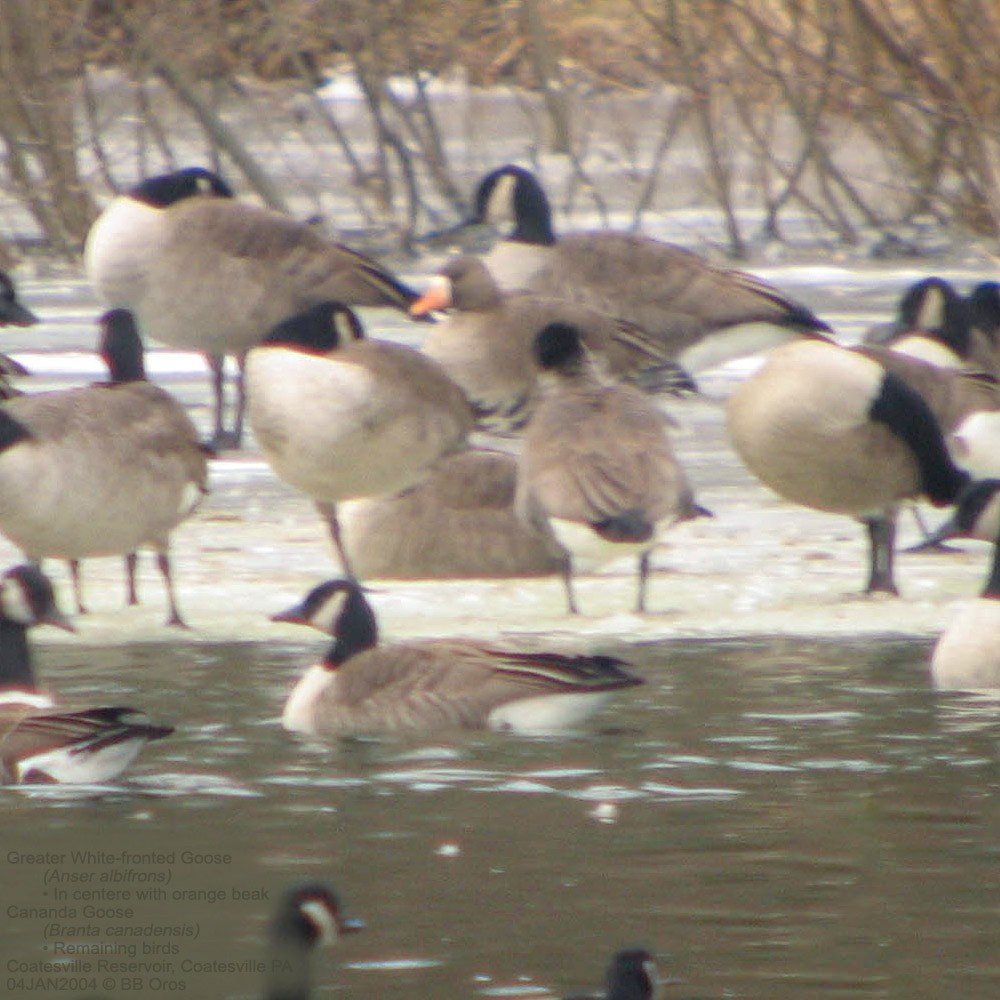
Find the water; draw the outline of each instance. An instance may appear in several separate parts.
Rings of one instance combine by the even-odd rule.
[[[267,921],[277,891],[299,877],[328,878],[369,928],[316,958],[316,996],[560,997],[599,985],[607,957],[620,945],[641,943],[661,955],[667,1000],[860,998],[985,1000],[1000,995],[996,934],[1000,877],[997,802],[1000,717],[992,703],[932,692],[925,677],[929,646],[953,599],[975,593],[985,571],[982,551],[954,557],[906,557],[900,570],[904,599],[889,603],[844,600],[862,582],[858,532],[847,521],[781,505],[754,484],[726,449],[719,401],[744,366],[704,378],[708,400],[686,411],[697,432],[678,436],[678,449],[714,519],[682,528],[652,583],[654,615],[631,616],[632,579],[582,579],[580,620],[567,621],[558,582],[379,585],[372,597],[388,635],[472,634],[546,647],[569,640],[626,658],[649,680],[598,717],[587,731],[553,741],[477,733],[308,745],[283,733],[277,722],[285,692],[318,649],[318,637],[272,626],[266,618],[332,570],[328,549],[309,506],[275,481],[252,448],[214,464],[212,497],[177,534],[175,566],[181,605],[195,629],[190,635],[163,628],[160,583],[144,580],[145,607],[123,612],[118,561],[89,560],[84,571],[94,613],[81,620],[79,636],[36,635],[38,671],[67,700],[132,702],[177,727],[176,735],[149,748],[123,785],[107,789],[2,789],[0,997],[257,997]],[[48,320],[44,327],[3,332],[3,347],[40,373],[29,389],[75,384],[95,376],[93,302],[77,277],[20,281],[25,300]],[[850,340],[886,314],[915,269],[787,267],[756,270],[799,295]],[[208,427],[206,380],[192,357],[156,348],[149,369]],[[70,962],[75,941],[137,948],[103,956],[115,969],[77,974],[66,964],[52,989],[17,963]],[[372,331],[414,343],[419,332],[404,319],[372,314]],[[54,920],[31,911],[61,905],[78,913]],[[82,907],[133,909],[130,916],[87,915]],[[950,274],[966,287],[981,276],[958,267]],[[131,856],[116,865],[75,851]],[[49,923],[97,931],[45,933]],[[65,573],[53,566],[66,607]],[[0,540],[4,566],[17,556]],[[134,926],[146,936],[115,936]]]
[[[156,717],[177,722],[176,736],[149,749],[123,786],[104,790],[5,790],[2,795],[4,906],[88,905],[71,893],[128,893],[90,905],[134,908],[134,917],[62,921],[96,924],[106,944],[118,925],[197,928],[197,938],[140,938],[138,954],[104,961],[167,963],[188,996],[256,996],[259,974],[191,972],[221,958],[239,964],[261,957],[269,897],[297,877],[327,877],[369,928],[317,959],[317,996],[450,997],[563,994],[599,984],[607,955],[622,944],[642,943],[660,954],[669,998],[985,998],[1000,995],[997,951],[999,718],[993,705],[929,691],[923,674],[928,644],[909,641],[815,642],[777,638],[750,642],[683,641],[617,648],[649,682],[607,709],[586,732],[544,741],[476,733],[310,745],[283,734],[276,719],[287,686],[310,657],[315,644],[140,645],[46,649],[39,669],[59,680],[64,696],[140,701]],[[45,960],[46,920],[7,915],[3,959]],[[76,850],[168,855],[115,865],[71,859]],[[138,899],[154,872],[170,876],[162,902]],[[107,990],[108,996],[163,995],[151,974],[139,991]],[[66,855],[63,864],[23,861],[10,852]],[[171,955],[142,954],[143,942],[177,945]],[[92,881],[45,884],[50,870]],[[68,991],[10,991],[11,996],[66,996]],[[101,882],[117,869],[127,881]]]

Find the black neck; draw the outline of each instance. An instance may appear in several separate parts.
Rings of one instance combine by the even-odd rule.
[[[285,942],[275,947],[270,956],[270,963],[265,1000],[308,1000],[310,993],[308,946],[299,943]]]
[[[870,419],[883,423],[909,446],[918,464],[921,483],[921,493],[938,506],[954,503],[960,492],[970,481],[969,475],[952,461],[939,423],[921,394],[896,374],[887,371],[884,375],[880,392],[869,410]]]
[[[332,668],[341,665],[354,655],[377,645],[378,639],[377,623],[373,611],[360,591],[352,591],[348,595],[334,628],[335,638],[326,656],[325,663]]]
[[[27,636],[27,627],[21,623],[0,618],[0,688],[16,687],[21,689],[36,690],[36,685],[31,665]]]

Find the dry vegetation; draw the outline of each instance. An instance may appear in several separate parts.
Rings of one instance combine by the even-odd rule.
[[[808,213],[831,239],[856,244],[862,232],[898,242],[914,219],[932,219],[939,230],[994,240],[1000,233],[1000,4],[989,0],[459,0],[158,0],[0,0],[0,187],[30,215],[49,248],[76,254],[100,198],[144,173],[183,161],[193,133],[222,169],[273,205],[287,207],[288,191],[268,168],[282,142],[283,113],[321,127],[324,151],[350,179],[362,215],[375,227],[389,220],[400,243],[460,211],[467,182],[447,141],[448,125],[426,79],[460,70],[470,85],[521,87],[534,149],[560,153],[597,208],[609,199],[594,165],[610,143],[628,178],[633,219],[663,205],[673,153],[694,150],[704,193],[720,211],[734,256],[747,250],[739,208],[759,208],[768,238],[781,238],[784,212]],[[315,88],[330,66],[354,76],[364,96],[365,132],[342,122],[336,105],[316,99]],[[602,100],[617,108],[632,100],[644,109],[638,126],[595,137],[595,109]],[[416,97],[401,102],[386,83],[399,75],[413,79]],[[865,170],[845,165],[844,147],[866,150]]]

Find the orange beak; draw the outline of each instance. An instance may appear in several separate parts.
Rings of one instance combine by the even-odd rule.
[[[441,310],[450,307],[452,303],[451,284],[447,278],[440,276],[435,278],[425,293],[410,305],[409,310],[410,314],[416,316],[422,316],[436,310]]]

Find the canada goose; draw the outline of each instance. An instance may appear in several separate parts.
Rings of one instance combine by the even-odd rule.
[[[60,557],[73,563],[89,556],[126,555],[130,579],[130,598],[134,598],[134,551],[148,545],[155,549],[169,604],[168,624],[183,626],[173,589],[168,551],[170,531],[193,511],[207,491],[207,457],[194,426],[179,403],[164,390],[142,379],[141,344],[129,313],[119,309],[102,315],[102,351],[117,381],[79,388],[17,396],[0,405],[0,529],[31,561]],[[82,608],[77,570],[73,573],[78,605]]]
[[[406,346],[365,338],[360,324],[348,307],[328,302],[278,325],[246,358],[249,420],[264,455],[277,476],[313,499],[326,519],[345,573],[354,574],[341,539],[336,505],[343,500],[397,493],[423,480],[440,457],[462,445],[474,419],[461,391],[434,361]],[[337,324],[346,325],[351,333],[341,337]]]
[[[611,373],[648,391],[692,391],[695,386],[678,365],[662,356],[662,344],[651,340],[639,328],[568,300],[530,294],[502,292],[483,262],[472,255],[458,255],[442,267],[424,295],[409,307],[412,314],[424,315],[434,310],[453,308],[455,312],[430,328],[421,349],[440,363],[468,396],[482,429],[505,434],[521,430],[534,403],[538,370],[531,353],[535,334],[550,322],[561,321],[576,325],[586,345]]]
[[[812,508],[859,518],[867,527],[870,540],[870,573],[866,591],[897,594],[893,571],[893,551],[896,507],[904,499],[923,496],[938,506],[952,504],[970,477],[951,460],[943,437],[942,420],[960,420],[968,401],[960,384],[964,376],[882,349],[850,349],[815,340],[780,346],[769,353],[761,369],[735,389],[727,405],[727,428],[736,452],[754,475],[785,499]]]
[[[424,481],[400,493],[384,497],[350,501],[339,508],[342,535],[352,565],[359,578],[403,579],[528,577],[559,573],[563,561],[553,552],[545,538],[520,520],[514,510],[517,458],[509,453],[476,447],[441,458]]]
[[[905,291],[898,304],[896,317],[892,322],[874,327],[865,334],[865,343],[888,348],[944,368],[969,370],[994,376],[998,375],[996,333],[1000,303],[992,283],[984,282],[963,298],[947,280],[933,276],[917,281]]]
[[[24,327],[33,325],[39,322],[38,318],[18,300],[14,284],[9,275],[0,268],[0,326],[6,326],[11,325]]]
[[[229,186],[215,174],[202,168],[190,168],[147,179],[111,202],[89,230],[84,253],[86,271],[103,304],[132,310],[142,335],[175,347],[197,351],[209,357],[215,389],[215,446],[238,446],[242,429],[242,380],[238,385],[235,421],[231,433],[223,429],[222,360],[226,354],[241,357],[281,321],[323,301],[335,300],[358,306],[390,306],[404,311],[417,296],[374,260],[325,239],[309,225],[280,213],[235,199]]]
[[[528,733],[548,733],[572,728],[594,713],[619,690],[643,682],[621,668],[626,665],[613,657],[508,651],[464,640],[429,640],[379,646],[375,615],[356,580],[331,580],[312,589],[301,603],[275,616],[272,620],[306,624],[331,633],[335,639],[324,658],[303,675],[287,699],[282,718],[285,729],[311,735],[333,735],[363,732],[451,728],[487,728]]]
[[[308,882],[290,887],[283,895],[276,908],[269,929],[269,952],[266,964],[266,986],[264,1000],[308,1000],[311,994],[309,955],[317,946],[332,944],[342,935],[358,932],[364,928],[364,922],[345,915],[337,894],[323,882]]]
[[[661,345],[661,354],[692,373],[797,337],[827,332],[830,328],[810,311],[765,282],[745,272],[717,267],[682,247],[635,234],[611,231],[582,232],[555,236],[550,206],[543,188],[531,171],[509,164],[489,173],[478,185],[471,223],[513,224],[513,228],[483,259],[503,290],[521,290],[569,300],[634,324]]]
[[[6,571],[0,583],[0,784],[53,783],[101,783],[113,779],[133,761],[146,742],[162,738],[173,731],[171,727],[152,725],[144,713],[122,706],[92,708],[76,711],[47,711],[54,706],[51,697],[38,690],[31,664],[26,630],[33,625],[48,624],[72,631],[73,627],[57,608],[50,580],[35,565],[22,565]]]
[[[649,951],[643,948],[629,948],[619,950],[613,955],[605,973],[605,993],[597,995],[603,1000],[652,1000],[656,994],[659,978],[654,957]],[[574,996],[567,1000],[586,1000],[581,996]]]
[[[575,327],[555,322],[539,331],[533,348],[540,371],[540,398],[525,431],[519,465],[515,506],[520,516],[547,536],[563,556],[563,577],[569,613],[577,613],[572,584],[573,565],[580,560],[604,561],[632,553],[638,554],[637,611],[644,611],[650,553],[662,531],[675,522],[703,513],[694,503],[691,489],[676,459],[664,418],[653,402],[635,389],[601,378]]]
[[[1000,689],[1000,500],[1000,479],[974,481],[964,490],[952,515],[936,534],[937,538],[970,537],[993,542],[992,564],[984,588],[979,597],[964,604],[939,637],[931,656],[930,671],[932,682],[939,689],[960,690]]]

